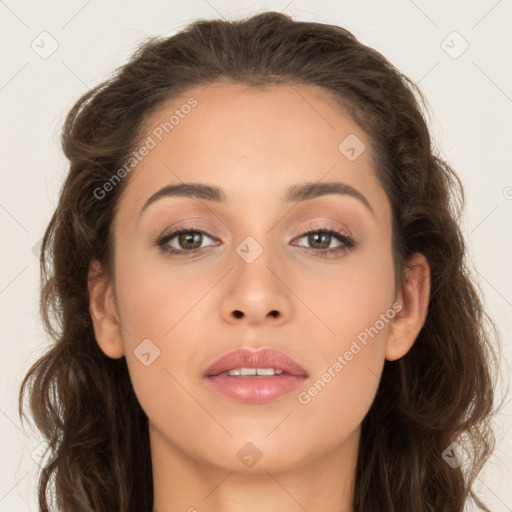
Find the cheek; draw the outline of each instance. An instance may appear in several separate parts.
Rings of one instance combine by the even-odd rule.
[[[121,332],[128,367],[133,387],[140,404],[152,421],[161,418],[167,429],[179,431],[180,422],[172,412],[174,406],[183,409],[182,420],[190,406],[190,398],[179,383],[185,383],[191,358],[198,350],[190,342],[190,334],[194,331],[194,337],[206,338],[209,334],[205,326],[203,305],[207,302],[208,293],[220,278],[212,272],[202,272],[199,279],[197,270],[172,268],[170,262],[136,263],[127,258],[118,262],[116,289],[123,328]],[[161,404],[173,404],[173,407],[166,407]]]
[[[341,443],[360,427],[374,400],[378,388],[384,357],[377,345],[365,347],[360,343],[352,345],[351,349],[331,354],[330,361],[323,369],[311,379],[310,385],[298,394],[295,421],[299,424],[310,425],[311,432],[321,430],[321,436],[315,436],[316,452],[328,451],[331,446]],[[291,431],[286,434],[292,437],[295,432]],[[371,343],[379,343],[376,338]]]
[[[170,339],[174,333],[173,331],[189,314],[195,306],[214,284],[218,277],[207,271],[201,271],[200,276],[196,269],[180,267],[163,260],[152,260],[150,265],[147,260],[140,264],[130,264],[129,259],[124,263],[120,262],[116,289],[123,321],[126,329],[122,337],[132,343],[140,343],[142,339],[149,338],[160,344]]]
[[[307,282],[299,293],[318,317],[315,321],[317,325],[313,346],[316,353],[311,355],[319,362],[317,373],[312,377],[310,385],[297,397],[305,419],[309,416],[323,419],[326,438],[347,435],[361,422],[371,406],[378,387],[385,358],[386,339],[390,324],[395,315],[393,304],[395,293],[392,253],[385,254],[381,251],[378,257],[353,258],[350,265],[340,266],[338,271],[324,276],[317,275],[315,281],[325,285],[306,288]]]
[[[366,329],[372,329],[377,322],[377,329],[381,335],[378,339],[385,338],[390,318],[394,316],[392,307],[395,296],[395,278],[391,251],[387,251],[368,248],[358,253],[351,254],[334,265],[316,266],[313,277],[310,272],[296,274],[294,279],[295,285],[294,290],[304,301],[312,314],[310,324],[312,328],[315,324],[318,337],[323,341],[314,347],[329,356],[336,352],[342,352],[348,349],[351,341],[359,337],[364,341]]]

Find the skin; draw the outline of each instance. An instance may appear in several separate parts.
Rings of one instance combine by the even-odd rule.
[[[412,256],[403,289],[396,289],[391,244],[391,205],[375,174],[368,135],[336,107],[321,88],[303,85],[274,85],[258,91],[239,84],[216,83],[204,88],[198,87],[162,105],[144,126],[147,136],[193,96],[199,103],[137,164],[122,195],[114,222],[115,279],[104,272],[98,261],[91,264],[89,287],[91,298],[90,306],[97,342],[106,355],[115,359],[125,356],[136,395],[148,417],[154,482],[154,512],[187,511],[352,511],[352,497],[361,423],[375,398],[385,359],[395,360],[407,354],[425,321],[430,287],[428,263],[420,253]],[[264,404],[244,404],[217,395],[201,377],[206,368],[222,354],[243,347],[280,349],[308,370],[310,377],[301,389]],[[307,404],[299,403],[298,393],[309,389],[366,328],[371,326],[397,303],[403,308],[345,365]],[[290,185],[338,180],[358,190],[368,200],[373,213],[358,199],[349,195],[331,194],[292,204],[281,200]],[[221,188],[228,200],[223,204],[197,198],[167,197],[154,202],[139,215],[146,200],[162,187],[183,182],[203,183]],[[193,218],[197,228],[209,234],[193,245],[176,237],[167,244],[178,249],[202,246],[201,253],[187,256],[168,256],[152,243],[172,228],[180,228]],[[341,229],[353,239],[356,247],[325,257],[318,256],[318,245],[298,230],[312,231],[325,226]],[[235,250],[247,236],[253,237],[264,250],[256,260],[248,264]],[[352,162],[337,147],[349,134],[355,134],[367,148]],[[146,367],[133,352],[145,338],[159,348],[161,354]],[[236,453],[250,441],[262,456],[253,467],[244,466]],[[333,236],[330,248],[344,245]]]

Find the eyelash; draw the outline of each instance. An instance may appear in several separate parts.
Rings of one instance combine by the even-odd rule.
[[[312,234],[322,233],[334,235],[343,245],[335,248],[319,249],[305,247],[305,250],[312,251],[317,255],[321,257],[327,257],[334,254],[343,253],[354,248],[356,244],[353,239],[348,236],[342,231],[336,228],[325,226],[319,226],[317,229],[301,231],[296,238],[303,238],[305,235]],[[178,235],[186,233],[198,233],[206,236],[214,240],[214,238],[206,232],[192,225],[185,226],[164,234],[153,243],[168,256],[182,256],[194,254],[203,250],[204,246],[195,249],[185,250],[180,250],[166,246],[167,243]]]

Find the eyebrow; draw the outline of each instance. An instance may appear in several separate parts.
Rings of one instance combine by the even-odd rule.
[[[284,203],[304,201],[326,195],[333,194],[347,195],[358,199],[374,216],[374,212],[369,202],[364,195],[350,185],[340,182],[316,182],[312,183],[305,183],[298,185],[293,185],[288,188],[283,199]],[[209,185],[198,183],[183,183],[179,184],[168,185],[160,189],[148,198],[141,210],[140,216],[148,206],[160,199],[166,197],[184,197],[195,198],[220,203],[227,203],[227,197],[221,189]]]

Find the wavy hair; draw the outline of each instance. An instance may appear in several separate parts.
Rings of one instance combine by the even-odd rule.
[[[362,44],[348,31],[335,25],[298,21],[280,13],[269,11],[235,21],[197,20],[170,37],[151,37],[140,44],[128,62],[104,82],[82,95],[67,114],[62,133],[62,146],[70,166],[58,202],[42,240],[40,308],[44,326],[53,343],[24,376],[19,395],[19,413],[22,417],[26,392],[34,422],[56,455],[39,473],[38,500],[41,512],[48,512],[53,501],[62,512],[150,512],[153,504],[152,472],[147,418],[134,394],[125,359],[109,359],[97,345],[89,310],[88,269],[94,258],[112,273],[112,222],[128,177],[99,201],[93,193],[113,176],[140,143],[143,125],[162,104],[196,86],[226,81],[256,88],[271,84],[306,84],[320,86],[370,137],[374,156],[375,172],[393,207],[393,252],[397,281],[402,284],[404,268],[413,252],[424,253],[431,268],[431,292],[426,321],[409,353],[395,361],[386,361],[376,397],[362,423],[353,502],[354,512],[461,512],[470,498],[484,511],[490,512],[471,487],[494,448],[494,390],[498,361],[492,341],[500,342],[494,325],[485,312],[466,260],[466,249],[459,223],[464,201],[463,187],[452,168],[435,152],[425,117],[427,103],[419,88],[376,50]],[[469,455],[460,467],[453,467],[443,459],[443,452],[456,441]]]

